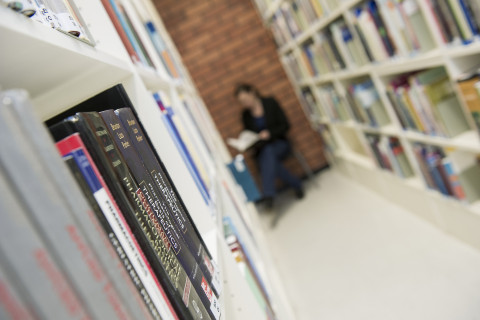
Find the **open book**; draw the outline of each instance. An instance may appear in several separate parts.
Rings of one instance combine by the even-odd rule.
[[[259,141],[259,135],[256,133],[251,131],[245,130],[240,133],[240,134],[238,138],[229,138],[227,139],[227,143],[231,146],[235,148],[239,151],[242,152],[246,150],[253,145],[258,141]]]

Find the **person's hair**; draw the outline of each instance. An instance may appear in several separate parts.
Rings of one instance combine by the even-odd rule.
[[[239,97],[237,96],[242,92],[254,93],[257,97],[261,97],[261,96],[258,90],[252,85],[247,83],[238,84],[234,92],[235,97]]]

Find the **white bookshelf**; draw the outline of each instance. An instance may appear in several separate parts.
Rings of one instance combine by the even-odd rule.
[[[255,208],[245,202],[225,166],[231,159],[228,152],[190,78],[183,65],[179,65],[183,79],[172,79],[160,66],[160,60],[151,44],[146,46],[157,69],[134,64],[130,58],[100,1],[88,0],[77,3],[79,11],[96,44],[91,45],[47,27],[0,5],[0,36],[2,43],[0,54],[0,89],[22,88],[28,91],[40,119],[46,120],[119,83],[124,86],[157,152],[163,161],[192,217],[221,271],[223,290],[220,296],[222,307],[222,319],[266,319],[265,313],[260,307],[225,242],[222,220],[224,214],[230,215],[235,222],[240,224],[238,213],[231,209],[233,202],[225,195],[223,182],[231,189],[236,205],[250,222],[251,234],[244,228],[238,229],[254,260],[268,289],[277,319],[293,319],[293,313],[286,297],[282,283],[276,274],[276,268],[269,256]],[[209,167],[213,204],[209,205],[205,203],[163,122],[161,113],[151,93],[162,90],[168,94],[178,115],[182,115],[179,95],[197,103],[197,116],[203,116],[203,129],[212,139],[216,157],[208,160],[208,152],[200,147],[199,152]],[[181,60],[153,4],[148,0],[141,0],[173,56],[177,61]],[[148,44],[146,33],[142,37]]]
[[[358,37],[357,31],[351,28],[354,22],[353,10],[365,0],[336,1],[337,6],[328,10],[299,34],[292,36],[286,28],[284,34],[291,36],[285,42],[278,38],[278,53],[297,94],[302,101],[302,90],[309,89],[314,95],[320,115],[307,115],[313,127],[326,126],[337,143],[331,158],[332,165],[349,177],[361,183],[396,203],[409,209],[439,228],[480,249],[480,202],[465,203],[428,188],[414,153],[413,144],[418,143],[439,147],[445,150],[454,148],[476,156],[480,155],[480,138],[465,104],[461,102],[462,111],[465,116],[470,129],[452,138],[440,137],[403,129],[393,106],[386,93],[389,82],[402,74],[441,67],[445,69],[458,97],[461,97],[455,83],[461,74],[476,66],[480,66],[480,36],[474,36],[467,45],[455,40],[449,43],[443,42],[441,32],[434,24],[436,20],[426,0],[415,0],[420,15],[427,27],[422,36],[430,37],[435,47],[404,55],[396,55],[382,61],[370,62],[360,66],[348,66],[344,69],[311,74],[306,59],[302,58],[302,45],[316,39],[316,35],[328,29],[331,23],[340,19],[346,23],[353,35]],[[333,86],[340,96],[345,98],[350,84],[363,77],[371,79],[391,123],[377,127],[358,122],[350,108],[350,119],[340,120],[329,118],[329,113],[319,94],[319,88]],[[366,134],[371,134],[381,137],[392,137],[398,139],[412,168],[414,175],[408,178],[402,178],[389,171],[380,168],[376,162],[366,138]],[[273,19],[285,3],[291,4],[293,0],[284,0],[271,2],[256,0],[263,3],[259,8],[266,7],[262,14],[267,29],[278,21]],[[291,63],[283,57],[292,52],[297,59],[301,74],[300,78],[290,69]],[[327,0],[311,0],[322,4],[327,8]],[[340,56],[346,61],[345,51],[339,50]],[[294,10],[289,13],[294,16]]]

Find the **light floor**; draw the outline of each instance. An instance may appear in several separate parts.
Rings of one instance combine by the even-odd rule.
[[[301,201],[294,200],[293,195],[287,192],[281,194],[275,205],[275,213],[260,212],[268,243],[280,276],[285,282],[285,288],[293,306],[297,319],[342,320],[469,320],[480,319],[480,252],[443,233],[412,214],[392,204],[335,171],[330,170],[318,174],[316,180],[320,185],[316,189],[311,182],[306,183],[307,196]],[[280,215],[275,227],[271,227],[275,214]]]

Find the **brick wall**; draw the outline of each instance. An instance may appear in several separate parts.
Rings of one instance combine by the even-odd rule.
[[[236,137],[242,129],[240,114],[242,110],[233,95],[234,87],[241,82],[248,82],[258,87],[262,95],[272,95],[278,100],[285,111],[292,125],[290,136],[313,169],[319,169],[326,164],[321,142],[317,134],[312,131],[280,62],[271,32],[264,27],[253,3],[249,0],[153,0],[198,90],[209,110],[223,138]],[[285,162],[287,167],[299,176],[304,174],[296,160],[290,159]],[[257,173],[250,159],[247,164],[257,178]],[[232,156],[237,153],[231,149]]]

